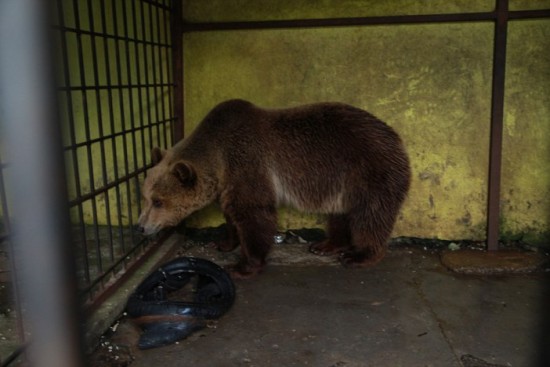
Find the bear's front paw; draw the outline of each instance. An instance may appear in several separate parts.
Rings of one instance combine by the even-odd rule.
[[[332,255],[341,253],[350,246],[344,245],[337,245],[328,239],[321,242],[313,243],[309,248],[310,252],[317,255],[324,256]]]

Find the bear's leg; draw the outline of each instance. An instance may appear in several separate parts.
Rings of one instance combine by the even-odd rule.
[[[265,207],[245,207],[238,209],[236,207],[233,217],[241,247],[241,258],[239,262],[230,269],[233,277],[239,279],[252,277],[260,272],[266,264],[266,258],[272,245],[274,236],[277,229],[277,217],[274,205]]]
[[[351,245],[351,233],[347,215],[338,215],[334,214],[329,216],[327,225],[328,239],[320,242],[314,243],[309,247],[309,251],[315,254],[324,256],[329,255],[338,254],[349,248]]]
[[[217,250],[224,252],[230,252],[234,250],[239,244],[239,242],[237,230],[230,216],[224,213],[224,216],[226,221],[226,225],[227,237],[223,240],[217,244]]]
[[[351,239],[352,247],[341,254],[340,260],[343,265],[352,267],[357,266],[366,266],[373,265],[379,262],[385,255],[387,247],[387,242],[390,236],[395,220],[397,214],[397,210],[392,210],[387,207],[381,209],[380,205],[367,208],[363,208],[359,210],[353,210],[348,214],[351,233]]]

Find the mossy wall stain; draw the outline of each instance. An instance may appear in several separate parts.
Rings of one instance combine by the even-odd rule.
[[[550,243],[550,52],[550,20],[532,21],[517,21],[509,23],[507,63],[503,146],[501,206],[502,210],[501,231],[506,237],[521,238],[534,243]]]

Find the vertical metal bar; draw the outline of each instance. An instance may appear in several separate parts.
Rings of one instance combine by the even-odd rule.
[[[84,61],[83,49],[81,33],[77,33],[77,46],[80,76],[80,82],[82,87],[82,93],[83,111],[85,134],[87,159],[88,161],[89,186],[89,191],[92,192],[95,190],[95,183],[93,159],[91,145],[89,142],[91,139],[90,123],[89,118],[90,114],[88,106],[88,102],[86,84],[86,71]],[[96,250],[96,255],[98,260],[97,267],[97,273],[101,274],[103,271],[99,233],[96,201],[94,197],[91,197],[92,217]],[[73,0],[73,4],[75,28],[80,30],[81,28],[79,4],[80,0]]]
[[[169,140],[167,143],[168,148],[175,143],[174,131],[177,124],[173,117],[174,111],[173,109],[174,95],[173,60],[172,29],[172,19],[173,17],[171,0],[167,0],[168,10],[165,10],[164,35],[165,42],[168,46],[165,48],[166,66],[166,83],[168,83],[167,90],[167,113],[171,121],[170,123]]]
[[[153,148],[153,130],[151,112],[150,83],[149,73],[149,56],[148,49],[153,47],[148,43],[144,43],[144,71],[145,83],[146,107],[148,120],[149,142],[149,149]],[[147,38],[146,25],[145,19],[146,17],[144,5],[144,1],[140,1],[141,19],[141,24],[142,30],[143,40],[148,41],[153,41]],[[150,12],[151,5],[147,3],[148,11]],[[152,50],[150,52],[152,55]],[[144,134],[145,136],[145,129]]]
[[[145,167],[147,160],[147,152],[145,144],[145,131],[144,112],[142,92],[141,64],[144,60],[146,55],[145,44],[141,45],[143,48],[143,59],[139,57],[140,55],[139,48],[140,44],[136,42],[135,54],[136,66],[136,70],[138,89],[139,114],[140,118],[141,141],[142,153],[142,162]],[[132,1],[132,18],[135,34],[136,40],[139,39],[137,30],[138,26],[136,11],[137,5]],[[145,31],[143,27],[141,29],[141,39],[144,40],[145,38]],[[145,71],[146,73],[146,66],[144,66]]]
[[[173,129],[174,143],[183,138],[184,134],[184,89],[183,58],[183,36],[182,2],[178,0],[172,0],[171,28],[172,62],[173,80],[175,84],[174,89],[173,104],[174,102],[174,117],[176,118]]]
[[[108,39],[104,38],[104,62],[106,73],[108,108],[111,133],[115,135],[115,121],[113,101],[111,66],[110,68],[111,55],[109,51],[109,46]],[[115,189],[116,201],[116,207],[117,215],[119,244],[123,252],[125,251],[124,240],[124,234],[122,228],[122,210],[120,196],[120,186],[116,185]],[[115,181],[119,179],[118,160],[118,155],[116,141],[116,137],[112,136],[111,138],[111,143],[113,167],[113,173]],[[101,0],[100,4],[101,12],[101,26],[104,33],[107,34],[107,26],[105,6],[104,0]],[[124,130],[124,119],[122,119],[122,130]],[[115,20],[116,18],[116,12],[112,15]],[[116,34],[116,23],[114,23],[115,31],[115,36]],[[107,190],[106,196],[110,195]],[[122,103],[120,108],[123,108]],[[114,41],[116,46],[116,41]]]
[[[128,82],[129,108],[132,112],[130,116],[131,136],[132,147],[133,169],[135,173],[138,169],[138,158],[137,151],[136,128],[134,101],[134,88],[132,87],[133,79],[131,71],[130,62],[126,62],[126,71],[128,78]],[[132,207],[133,209],[132,197],[131,182],[135,182],[136,186],[139,186],[139,180],[136,175],[136,178],[128,181],[126,188],[128,207],[127,206],[129,225],[130,229],[133,228],[133,218]],[[130,58],[129,39],[130,39],[128,21],[129,3],[125,2],[124,12],[122,12],[124,33],[126,36],[124,42],[125,51],[128,58]],[[136,57],[133,62],[136,67],[136,74],[139,74],[138,62]],[[133,39],[137,38],[137,31],[134,23],[133,28]],[[132,243],[135,243],[135,236],[134,231],[130,231],[132,240]],[[139,196],[137,199],[138,212],[141,210]],[[137,52],[137,45],[134,41],[134,51]],[[137,77],[135,84],[139,84]],[[139,90],[138,88],[137,93],[139,99]]]
[[[497,0],[494,46],[492,94],[491,119],[489,166],[488,211],[487,228],[487,250],[494,251],[498,249],[499,234],[500,202],[501,166],[504,105],[505,70],[508,14],[508,0]]]
[[[157,45],[157,53],[159,61],[158,65],[159,73],[158,87],[159,93],[159,100],[161,107],[161,114],[159,114],[159,118],[163,121],[161,127],[163,135],[159,134],[159,140],[162,140],[164,143],[159,146],[167,146],[166,129],[166,125],[170,123],[166,121],[166,113],[164,92],[165,86],[164,73],[163,52],[164,46],[161,45],[162,43],[161,22],[165,21],[164,10],[158,6],[156,14],[157,36],[157,41],[159,45]],[[160,16],[161,12],[163,13],[163,17]],[[162,135],[163,139],[160,139]]]
[[[161,142],[160,137],[161,137],[160,130],[161,128],[158,102],[159,98],[157,92],[158,94],[158,71],[157,58],[158,54],[157,50],[159,46],[158,45],[159,40],[155,38],[156,35],[154,31],[154,21],[155,17],[153,15],[154,12],[158,12],[158,8],[150,2],[149,7],[149,22],[150,26],[149,29],[150,33],[149,36],[151,43],[151,56],[152,68],[151,66],[152,74],[152,80],[151,82],[153,90],[153,102],[150,107],[155,109],[155,115],[156,131],[157,139],[156,146],[161,146]]]
[[[142,97],[141,67],[140,67],[142,59],[140,59],[139,54],[140,44],[135,41],[135,59],[138,90],[137,97],[138,95],[139,115],[139,121],[141,140],[142,165],[147,166],[147,151],[145,143],[145,132],[144,113]],[[134,31],[134,36],[136,41],[140,39],[138,35],[138,25],[136,13],[136,9],[137,5],[132,0],[132,20]],[[136,198],[138,211],[141,211],[141,198],[139,195],[140,186],[139,181],[139,176],[136,176],[134,182],[138,194]],[[144,39],[144,29],[141,29],[141,39]],[[145,45],[143,45],[143,54],[145,59]]]
[[[105,144],[104,140],[103,111],[99,87],[95,89],[96,104],[96,108],[98,127],[100,151],[100,159],[102,182],[105,187],[108,183],[108,177],[106,161]],[[99,75],[97,50],[94,20],[94,12],[91,0],[87,0],[88,10],[88,18],[91,35],[92,63],[93,77],[93,84],[95,87],[99,86]],[[105,212],[108,236],[107,240],[109,249],[109,256],[112,264],[114,261],[114,254],[110,204],[108,192],[106,192],[104,197],[105,199]],[[99,223],[96,224],[99,231]],[[102,256],[101,251],[98,256]],[[101,239],[98,240],[101,244]]]
[[[22,286],[21,291],[25,319],[31,327],[33,341],[29,348],[28,355],[31,365],[40,367],[79,366],[83,364],[78,300],[76,296],[76,282],[69,229],[68,205],[60,127],[57,120],[52,56],[49,39],[48,3],[41,0],[5,0],[0,3],[0,85],[9,86],[0,96],[3,128],[2,134],[13,162],[9,174],[14,219],[12,223],[15,255]]]

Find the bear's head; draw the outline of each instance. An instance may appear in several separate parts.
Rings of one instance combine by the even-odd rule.
[[[176,226],[189,215],[211,203],[217,197],[216,184],[212,177],[202,173],[193,163],[184,159],[175,159],[172,151],[167,151],[156,148],[152,149],[152,159],[153,167],[149,169],[142,188],[143,206],[138,222],[138,230],[146,235],[154,234],[164,228]]]

